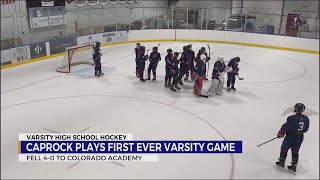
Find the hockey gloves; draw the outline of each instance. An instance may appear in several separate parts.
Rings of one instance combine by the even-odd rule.
[[[282,130],[284,129],[280,129],[280,130],[277,135],[278,138],[283,138],[285,135],[285,131]]]

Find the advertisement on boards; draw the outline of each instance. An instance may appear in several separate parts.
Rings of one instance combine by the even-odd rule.
[[[127,31],[119,31],[115,32],[112,32],[102,33],[102,40],[103,38],[102,42],[103,44],[108,43],[119,42],[128,41],[128,35]]]
[[[12,59],[12,63],[15,63],[23,61],[30,59],[31,59],[30,48],[30,46],[28,45],[24,46],[22,46],[14,48],[11,48]]]
[[[1,51],[1,66],[9,64],[13,63],[12,62],[11,49],[9,49]]]
[[[77,38],[75,37],[69,37],[71,38],[66,38],[54,40],[49,42],[50,48],[50,54],[55,54],[63,52],[65,52],[65,49],[68,47],[77,45]]]
[[[47,55],[46,50],[46,46],[45,42],[39,42],[41,43],[32,44],[30,45],[30,49],[31,59],[42,57]]]
[[[102,40],[102,34],[100,33],[98,34],[87,35],[85,36],[77,37],[77,43],[78,45],[87,44],[95,44],[98,40],[100,43],[104,43],[100,40]]]

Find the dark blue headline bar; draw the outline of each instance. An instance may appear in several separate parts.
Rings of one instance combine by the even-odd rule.
[[[21,141],[21,153],[56,153],[60,154],[65,153],[122,153],[133,154],[152,153],[156,154],[163,153],[242,153],[242,141]]]

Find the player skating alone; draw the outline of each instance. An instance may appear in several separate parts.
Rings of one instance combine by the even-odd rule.
[[[172,49],[168,48],[170,49],[167,49],[167,55],[165,57],[165,87],[170,87],[170,84],[171,80],[169,80],[170,76],[170,69],[171,63],[170,59],[173,57],[173,53]]]
[[[136,69],[135,71],[136,73],[136,77],[139,77],[140,73],[139,72],[139,62],[138,57],[141,52],[139,51],[141,51],[141,47],[140,43],[137,43],[136,46],[135,50],[134,48],[135,54]]]
[[[304,133],[308,132],[309,126],[309,118],[305,115],[302,114],[305,109],[305,108],[304,104],[300,103],[296,103],[294,107],[294,112],[297,114],[293,115],[292,115],[287,118],[287,123],[283,124],[277,136],[279,138],[283,138],[285,135],[285,137],[281,146],[279,161],[275,163],[277,165],[283,168],[284,168],[288,150],[291,149],[292,157],[292,161],[290,166],[287,166],[289,170],[295,173],[299,157],[299,150],[302,143],[304,139]]]
[[[232,71],[228,72],[227,75],[228,79],[227,80],[227,89],[228,91],[232,90],[236,91],[235,87],[236,75],[238,75],[239,70],[238,63],[240,62],[240,58],[238,57],[236,57],[231,59],[227,66],[230,68],[232,68]],[[230,87],[231,84],[231,89]]]
[[[226,66],[223,59],[225,59],[221,56],[220,55],[217,59],[217,61],[215,62],[212,74],[212,80],[211,85],[207,92],[207,95],[210,96],[214,94],[220,95],[224,92],[222,91],[224,84],[224,75],[227,70]]]
[[[149,57],[149,61],[150,63],[148,69],[148,79],[146,80],[151,80],[151,72],[151,70],[153,74],[153,78],[152,80],[156,80],[156,71],[158,63],[161,59],[161,56],[159,52],[158,51],[158,47],[153,47],[153,53],[152,51]]]
[[[142,46],[140,48],[140,54],[139,52],[138,57],[139,65],[138,63],[139,69],[139,75],[140,81],[145,81],[144,77],[143,76],[145,68],[145,63],[148,58],[148,55],[145,55],[145,48],[146,47]]]
[[[104,74],[101,70],[101,56],[102,56],[100,48],[101,44],[101,43],[97,41],[95,47],[94,46],[93,58],[95,65],[95,76],[100,76]]]
[[[172,58],[171,56],[170,63],[170,67],[169,65],[170,72],[169,81],[173,80],[171,81],[173,82],[169,82],[170,84],[170,88],[172,91],[176,91],[176,89],[180,90],[181,89],[178,85],[179,77],[178,75],[179,71],[179,62],[178,58],[179,54],[178,52],[175,52],[173,56]]]
[[[193,89],[193,93],[197,96],[205,96],[201,94],[202,86],[203,86],[203,82],[204,68],[206,60],[206,56],[203,54],[201,54],[199,60],[197,60],[194,73],[195,77],[194,87]]]

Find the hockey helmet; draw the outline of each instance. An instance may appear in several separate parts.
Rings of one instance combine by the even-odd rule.
[[[187,49],[190,50],[192,50],[192,45],[190,44],[191,45],[187,45]]]
[[[217,59],[217,61],[223,62],[224,61],[224,57],[222,56],[218,56]]]
[[[174,57],[178,58],[180,53],[178,52],[174,52]]]
[[[100,47],[101,43],[98,41],[96,41],[96,47]]]
[[[201,47],[200,51],[206,52],[204,51],[206,51],[205,47]]]
[[[167,53],[169,54],[173,54],[171,53],[173,52],[171,48],[169,48],[168,50],[167,48]]]
[[[139,43],[137,43],[136,46],[139,47],[142,45]]]
[[[239,57],[235,57],[235,61],[240,62],[240,58]]]
[[[183,46],[183,51],[186,51],[187,50],[187,46]]]
[[[156,47],[153,47],[153,51],[156,52],[158,51],[158,47],[154,46]]]
[[[293,109],[295,113],[300,113],[304,112],[305,108],[305,105],[301,103],[296,103]]]

